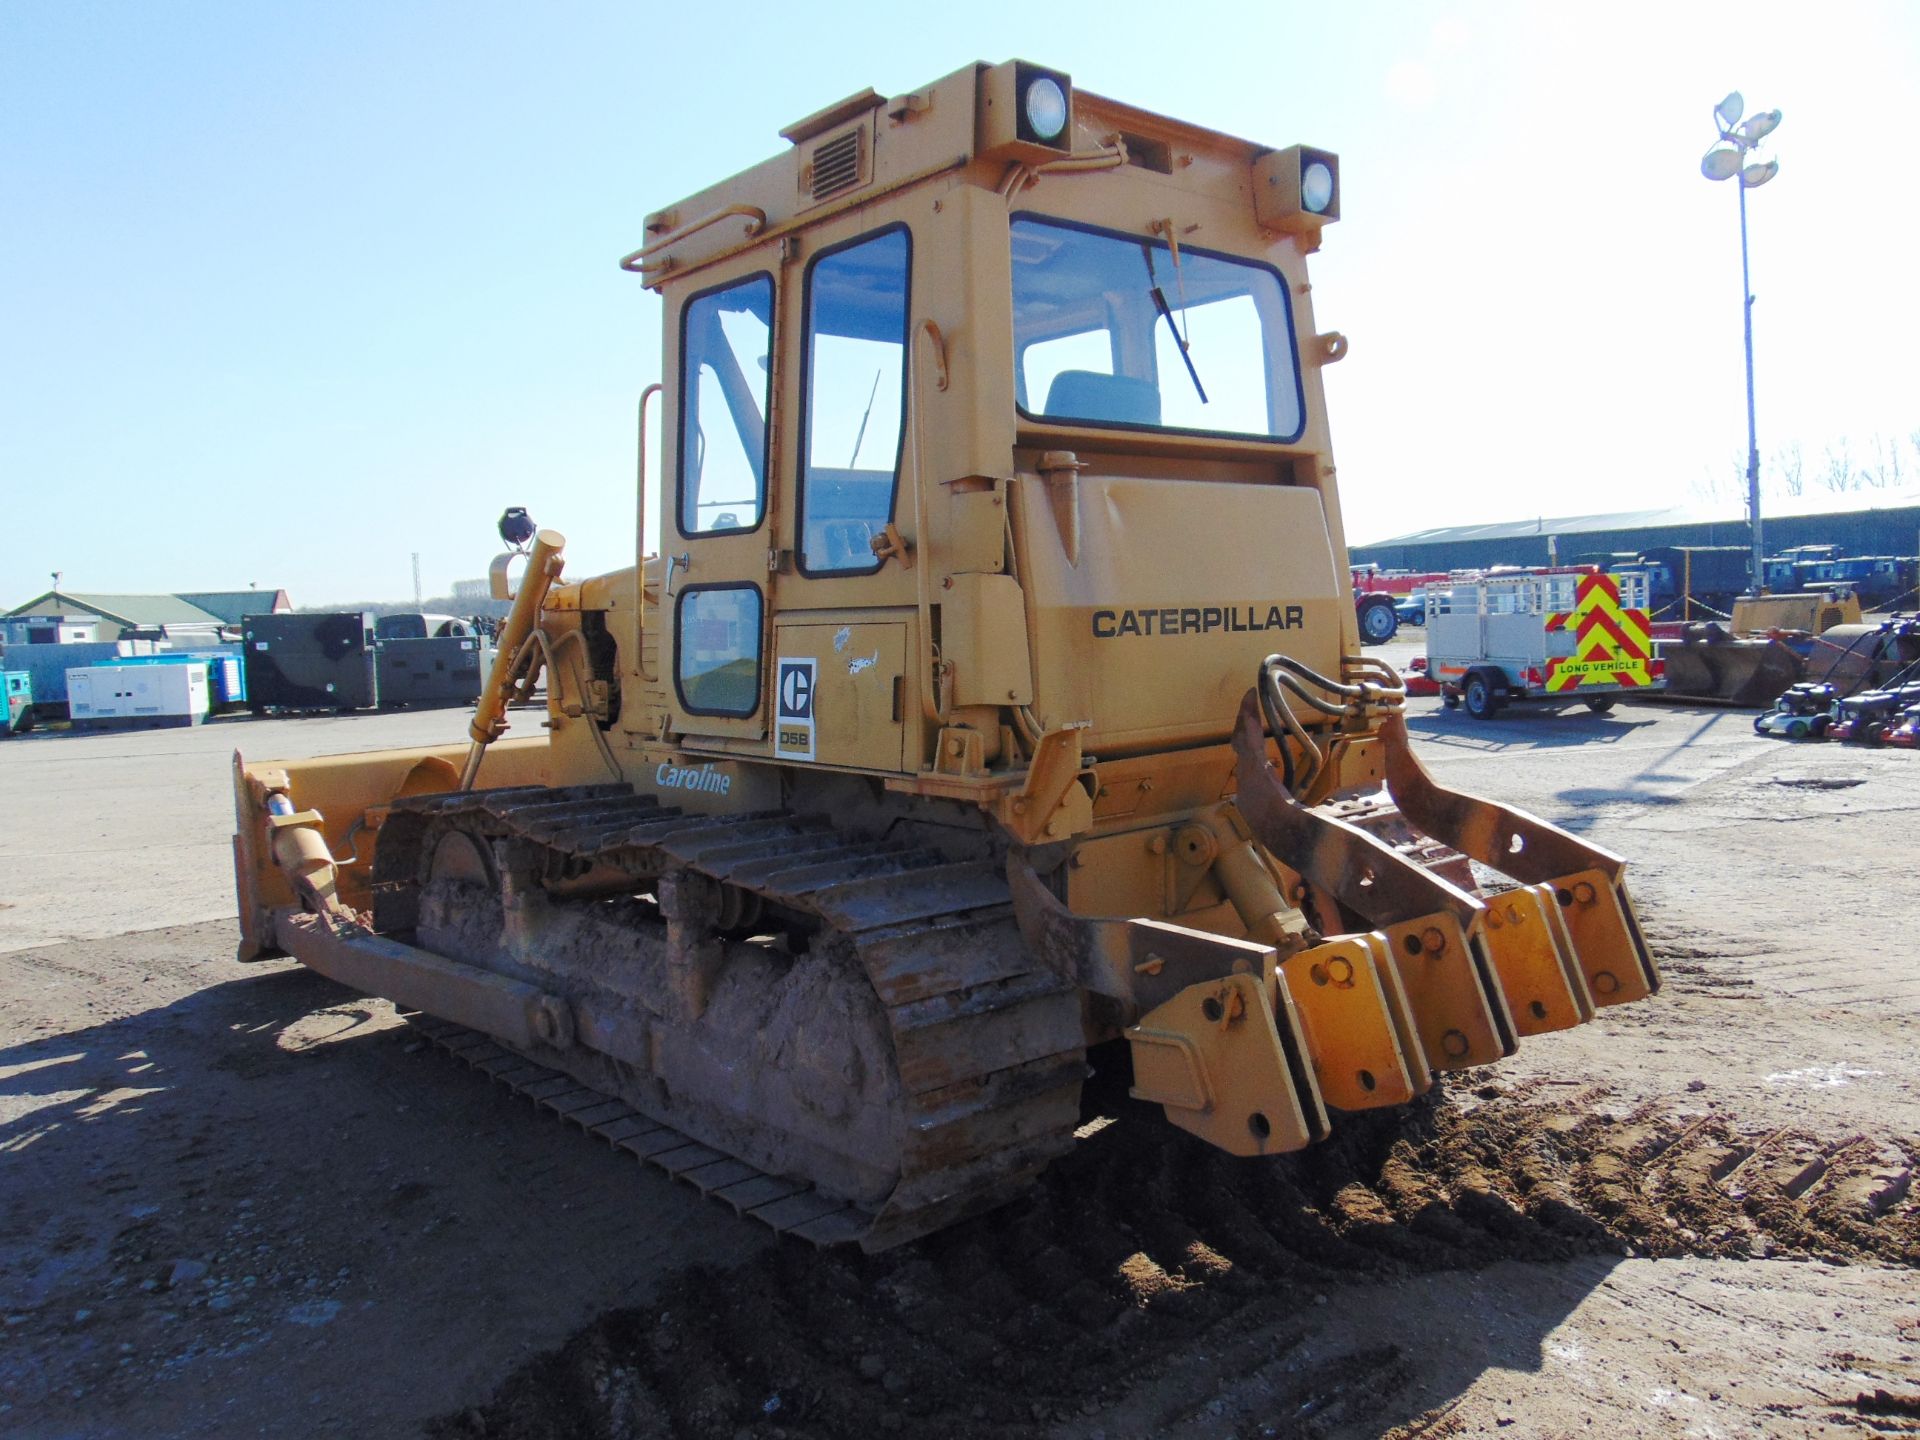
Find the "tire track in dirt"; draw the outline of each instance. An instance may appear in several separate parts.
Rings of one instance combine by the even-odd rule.
[[[1413,1371],[1396,1343],[1334,1356],[1308,1354],[1314,1288],[1347,1281],[1591,1255],[1809,1258],[1844,1264],[1920,1267],[1920,1206],[1911,1190],[1916,1145],[1852,1136],[1823,1140],[1800,1130],[1749,1131],[1724,1115],[1688,1116],[1651,1106],[1608,1117],[1598,1086],[1542,1104],[1539,1091],[1505,1091],[1471,1073],[1403,1112],[1344,1118],[1329,1143],[1268,1163],[1241,1163],[1166,1127],[1142,1107],[1104,1097],[1121,1124],[1090,1123],[1077,1150],[1050,1170],[1029,1200],[882,1257],[783,1244],[736,1271],[690,1268],[667,1281],[651,1306],[612,1313],[510,1377],[490,1403],[441,1420],[434,1433],[459,1440],[577,1436],[933,1434],[1004,1437],[1103,1414],[1192,1354],[1265,1329],[1263,1361],[1290,1355],[1277,1414],[1294,1416],[1282,1434],[1323,1435],[1386,1418]]]

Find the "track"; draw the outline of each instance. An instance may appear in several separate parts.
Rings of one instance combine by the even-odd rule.
[[[673,1127],[651,1120],[615,1097],[579,1084],[576,1078],[500,1046],[481,1034],[422,1015],[407,1017],[428,1041],[450,1056],[468,1064],[549,1114],[730,1206],[737,1213],[822,1247],[858,1239],[872,1224],[874,1216],[801,1181],[768,1174],[697,1141]]]
[[[375,864],[375,928],[401,934],[435,923],[434,862],[451,836],[472,841],[476,857],[501,857],[508,885],[549,887],[553,935],[569,924],[619,925],[680,971],[713,970],[695,1003],[681,990],[647,990],[655,976],[609,974],[605,946],[584,945],[571,963],[557,942],[544,952],[553,966],[542,976],[587,1016],[579,1043],[520,1055],[462,1031],[428,1030],[434,1040],[545,1106],[777,1229],[823,1245],[855,1242],[872,1251],[904,1242],[1011,1199],[1071,1144],[1086,1070],[1078,993],[1027,958],[999,869],[987,861],[952,862],[938,851],[852,836],[823,819],[776,811],[721,818],[689,815],[618,786],[536,787],[424,797],[399,802],[383,824]],[[726,1114],[708,1104],[686,1072],[636,1073],[636,1056],[673,1052],[680,1035],[616,1051],[603,1037],[691,1029],[707,1014],[705,992],[744,1006],[725,975],[728,964],[755,966],[753,985],[800,987],[837,964],[863,976],[885,1030],[887,1076],[853,1073],[845,1083],[863,1108],[839,1129],[851,1132],[882,1101],[892,1109],[883,1168],[893,1181],[883,1198],[850,1195],[851,1185],[795,1165],[796,1148],[735,1095]],[[839,1033],[794,1033],[781,1053],[838,1049]],[[741,962],[740,938],[757,928],[799,939],[785,948],[771,940]],[[721,1072],[756,1072],[758,1051],[719,1055]],[[757,1010],[735,1031],[758,1045],[769,1022]]]

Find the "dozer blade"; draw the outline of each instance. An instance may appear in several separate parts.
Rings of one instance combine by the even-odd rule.
[[[1578,978],[1583,979],[1594,1005],[1613,1005],[1643,998],[1659,989],[1660,975],[1647,947],[1623,879],[1624,860],[1521,810],[1440,786],[1412,751],[1402,715],[1388,714],[1380,724],[1388,793],[1411,824],[1481,864],[1552,896],[1568,938]]]
[[[1514,1052],[1515,1036],[1508,1003],[1492,960],[1481,902],[1358,827],[1299,803],[1286,788],[1268,756],[1263,717],[1256,693],[1247,693],[1233,739],[1238,760],[1238,806],[1259,840],[1279,861],[1378,929],[1385,941],[1386,959],[1399,976],[1425,1063],[1433,1070],[1454,1070],[1484,1064]]]

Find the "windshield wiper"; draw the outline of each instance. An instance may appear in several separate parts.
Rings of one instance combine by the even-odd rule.
[[[1181,334],[1163,290],[1157,282],[1150,244],[1141,246],[1146,263],[1150,281],[1149,295],[1160,316],[1164,318],[1191,380],[1202,404],[1210,403],[1191,356],[1187,341]]]

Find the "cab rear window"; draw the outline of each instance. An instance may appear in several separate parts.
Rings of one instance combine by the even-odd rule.
[[[1023,215],[1012,221],[1012,271],[1017,404],[1028,418],[1138,429],[1191,432],[1287,441],[1300,437],[1304,412],[1287,289],[1279,273],[1267,265],[1183,246],[1177,252],[1164,241]]]

